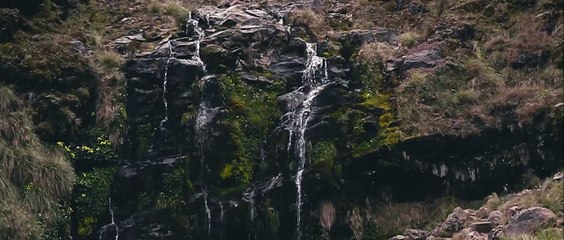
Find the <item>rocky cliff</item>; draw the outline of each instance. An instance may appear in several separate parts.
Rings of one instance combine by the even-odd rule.
[[[395,239],[436,239],[440,238],[489,239],[512,234],[523,215],[550,215],[550,221],[562,217],[562,209],[540,200],[508,214],[510,207],[500,203],[485,210],[451,209],[497,192],[501,195],[524,189],[562,168],[563,149],[562,112],[562,3],[547,1],[410,1],[251,1],[221,2],[123,1],[80,3],[72,1],[53,2],[62,26],[75,26],[66,33],[53,34],[31,19],[27,9],[14,2],[6,3],[0,15],[0,23],[16,21],[3,16],[16,16],[31,36],[18,34],[16,28],[1,29],[0,71],[11,78],[1,83],[12,85],[37,111],[34,116],[38,134],[46,143],[57,141],[73,165],[79,180],[69,203],[70,235],[77,239],[387,239],[403,232]],[[53,39],[58,41],[41,55],[30,47],[36,43],[45,44]],[[504,219],[496,222],[490,218],[499,212]],[[92,31],[107,38],[100,41]],[[562,180],[553,180],[551,190]],[[525,21],[534,16],[531,27]],[[41,86],[31,83],[39,78]]]

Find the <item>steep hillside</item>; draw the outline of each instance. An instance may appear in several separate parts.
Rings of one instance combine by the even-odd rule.
[[[558,176],[539,184],[563,168],[564,1],[524,0],[292,1],[230,1],[114,0],[10,0],[0,3],[0,197],[9,201],[0,202],[0,239],[336,239],[492,239],[530,237],[551,239],[562,234],[562,179]],[[522,216],[528,216],[539,224],[522,231]],[[21,212],[20,220],[7,217]]]

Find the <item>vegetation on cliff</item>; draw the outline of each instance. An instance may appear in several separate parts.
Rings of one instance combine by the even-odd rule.
[[[561,167],[562,150],[555,147],[563,143],[564,32],[563,1],[534,0],[520,1],[456,1],[434,0],[389,1],[250,1],[234,3],[207,1],[8,0],[0,2],[0,199],[0,239],[59,239],[70,235],[79,239],[98,238],[115,217],[109,202],[125,175],[133,176],[140,189],[122,191],[135,201],[126,203],[117,220],[158,209],[173,217],[169,226],[180,226],[180,232],[203,238],[206,224],[220,224],[216,212],[221,211],[221,223],[232,221],[230,232],[247,236],[246,228],[272,238],[291,237],[295,211],[293,186],[297,168],[281,118],[302,95],[284,95],[299,89],[306,56],[304,42],[316,42],[320,57],[326,57],[329,72],[341,79],[314,102],[314,124],[307,126],[305,186],[308,190],[305,219],[310,223],[304,230],[307,239],[386,239],[408,228],[432,228],[441,223],[458,206],[479,208],[480,202],[456,199],[469,188],[466,200],[475,200],[504,188],[512,190],[540,182],[534,174],[545,178]],[[561,180],[547,180],[540,188],[514,198],[491,196],[486,200],[487,211],[505,212],[517,205],[524,209],[542,206],[563,217]],[[206,132],[212,145],[203,150],[194,127],[204,91],[210,91],[217,110]],[[201,85],[202,70],[192,70],[187,62],[195,59],[194,50],[214,79],[211,88]],[[188,17],[198,19],[211,37],[190,42]],[[212,9],[237,12],[215,20],[201,14]],[[402,182],[416,180],[430,185],[419,190]],[[549,230],[529,233],[540,239],[556,236]],[[210,219],[196,202],[205,198],[205,209],[214,212]],[[167,92],[166,78],[170,71],[182,81],[171,80]],[[137,60],[146,72],[131,74]],[[478,168],[492,176],[480,183]],[[466,147],[445,149],[433,145]],[[205,168],[197,159],[207,159]],[[504,169],[507,173],[487,173]],[[146,80],[147,86],[134,85]]]

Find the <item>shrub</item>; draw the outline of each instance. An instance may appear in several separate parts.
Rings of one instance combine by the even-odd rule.
[[[99,64],[100,67],[105,71],[111,71],[120,68],[123,62],[122,56],[114,52],[106,51],[104,51],[97,54],[97,60]]]
[[[421,41],[421,37],[418,33],[414,32],[406,32],[402,34],[401,34],[399,38],[400,43],[404,46],[410,48],[416,45]]]

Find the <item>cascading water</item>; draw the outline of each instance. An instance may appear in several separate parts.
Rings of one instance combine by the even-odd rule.
[[[211,102],[207,99],[207,95],[204,90],[203,92],[196,119],[195,129],[195,133],[199,149],[200,161],[200,183],[204,198],[204,205],[206,214],[208,239],[211,239],[211,210],[208,201],[208,195],[204,180],[204,174],[208,171],[204,156],[207,148],[207,127],[215,115],[217,109],[211,107]],[[200,56],[201,43],[205,37],[205,33],[203,29],[199,27],[199,21],[192,18],[192,14],[190,11],[186,25],[186,35],[189,36],[191,31],[197,38],[195,43],[196,47],[193,59],[201,64],[202,70],[204,72],[204,76],[202,79],[202,89],[205,89],[207,83],[208,83],[212,76],[206,76],[206,67]]]
[[[163,80],[162,91],[162,95],[164,110],[164,116],[162,120],[160,122],[158,128],[156,127],[154,128],[156,134],[158,130],[165,132],[164,125],[168,120],[168,103],[167,96],[168,88],[167,90],[168,80],[168,74],[169,66],[171,61],[174,57],[174,53],[173,51],[171,42],[170,41],[167,43],[168,47],[169,55],[166,61],[165,66]],[[153,141],[150,147],[151,152],[154,148],[155,141],[153,138]]]
[[[104,233],[107,231],[108,227],[113,226],[116,232],[115,239],[116,240],[120,239],[119,238],[119,228],[115,221],[113,207],[112,209],[112,204],[111,195],[108,199],[108,208],[110,215],[111,219],[111,223],[106,225],[102,227],[100,232],[99,235],[99,240],[102,240],[103,238]]]
[[[246,196],[248,199],[250,207],[249,211],[250,217],[250,229],[248,237],[249,240],[254,239],[253,237],[254,231],[254,220],[256,216],[255,196],[255,189],[254,189]]]
[[[167,96],[168,74],[168,70],[170,62],[174,57],[172,46],[172,45],[169,41],[168,44],[169,55],[166,62],[165,67],[164,77],[163,86],[163,94],[162,99],[163,97],[163,103],[165,111],[165,115],[163,119],[162,119],[160,123],[160,127],[162,128],[164,123],[168,121],[168,101],[166,97]]]
[[[211,211],[209,207],[208,200],[207,192],[204,192],[204,202],[206,214],[208,227],[207,229],[208,235],[208,239],[212,238],[211,237]]]
[[[187,21],[186,26],[186,30],[185,34],[188,36],[190,35],[190,31],[192,31],[192,35],[193,34],[197,36],[196,43],[196,47],[195,54],[193,58],[200,63],[201,63],[204,73],[206,70],[205,64],[203,62],[200,57],[200,53],[201,43],[205,37],[205,33],[203,29],[199,27],[199,20],[195,19],[192,18],[192,14],[190,11]]]
[[[303,202],[303,197],[302,180],[307,160],[306,155],[306,139],[305,134],[307,126],[313,115],[313,106],[314,100],[329,84],[326,59],[322,57],[317,56],[317,45],[314,43],[306,43],[306,49],[307,57],[306,68],[303,73],[302,78],[303,86],[296,91],[306,91],[305,96],[300,108],[294,110],[284,115],[286,119],[286,126],[289,133],[288,152],[293,146],[298,163],[298,167],[295,182],[297,190],[297,195],[296,204],[297,208],[296,229],[297,239],[300,240],[302,235],[301,228],[301,213]]]
[[[223,240],[223,233],[224,217],[224,211],[223,204],[220,200],[219,204],[220,210],[220,240]]]

